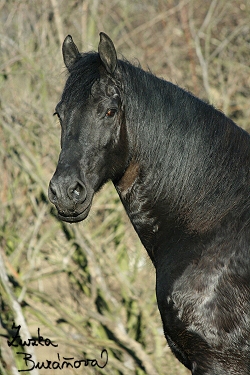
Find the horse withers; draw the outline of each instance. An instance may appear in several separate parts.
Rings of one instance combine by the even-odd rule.
[[[250,136],[223,114],[179,87],[133,65],[127,61],[118,59],[113,42],[106,34],[101,33],[98,51],[80,54],[70,35],[66,37],[62,47],[64,60],[69,73],[61,99],[55,110],[61,124],[61,151],[57,167],[49,187],[49,198],[57,208],[60,219],[72,223],[84,220],[89,213],[94,194],[109,180],[113,182],[128,215],[156,269],[156,295],[165,335],[171,349],[178,359],[195,375],[250,375],[250,171]]]

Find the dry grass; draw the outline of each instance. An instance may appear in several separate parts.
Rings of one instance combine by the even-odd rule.
[[[0,139],[1,199],[0,236],[1,256],[4,262],[1,266],[0,299],[1,304],[0,347],[0,375],[18,374],[16,369],[26,368],[20,354],[16,356],[17,348],[8,348],[6,337],[11,337],[12,322],[22,323],[22,338],[29,332],[36,337],[39,326],[42,334],[58,344],[58,348],[42,347],[34,348],[37,360],[58,360],[57,353],[62,357],[87,358],[99,358],[103,347],[109,351],[109,363],[103,370],[88,366],[84,368],[84,374],[140,375],[145,374],[188,374],[172,356],[164,340],[154,292],[154,271],[138,239],[135,235],[112,186],[108,184],[96,197],[88,220],[80,224],[70,225],[58,221],[54,210],[47,200],[47,186],[55,167],[59,151],[59,127],[52,115],[63,87],[65,72],[60,52],[62,39],[70,33],[82,50],[96,49],[99,31],[105,31],[112,37],[120,53],[132,60],[138,58],[143,66],[204,98],[211,101],[244,128],[248,130],[250,111],[249,103],[250,72],[249,63],[250,41],[249,37],[250,13],[249,1],[238,0],[188,1],[110,1],[45,0],[41,2],[30,0],[1,0],[0,5]],[[60,374],[79,374],[83,371],[67,369]],[[36,372],[42,375],[52,372],[43,369]]]

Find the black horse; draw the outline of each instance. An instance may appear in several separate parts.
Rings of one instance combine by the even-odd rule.
[[[222,113],[175,85],[157,77],[124,60],[118,60],[115,48],[110,38],[101,32],[98,52],[80,54],[71,37],[67,36],[63,44],[63,58],[69,74],[61,99],[55,110],[61,124],[61,151],[56,171],[49,185],[49,198],[57,208],[60,219],[73,223],[85,219],[89,213],[93,196],[108,179],[112,181],[131,221],[156,269],[156,295],[166,338],[176,357],[195,375],[250,375],[250,185],[250,136]]]

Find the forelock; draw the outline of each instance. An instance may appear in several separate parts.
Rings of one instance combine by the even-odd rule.
[[[70,70],[70,73],[66,82],[64,90],[62,96],[62,101],[67,102],[73,102],[77,104],[78,102],[82,102],[83,99],[87,99],[91,93],[91,89],[93,85],[96,81],[100,80],[100,71],[101,61],[98,53],[94,52],[90,52],[88,53],[82,54],[81,58],[74,64]]]

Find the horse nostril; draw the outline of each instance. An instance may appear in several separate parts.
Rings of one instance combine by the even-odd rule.
[[[57,194],[56,187],[52,184],[54,183],[50,182],[49,187],[48,194],[49,198],[52,203],[56,203],[55,202],[57,199]]]
[[[77,199],[80,195],[80,190],[78,185],[74,190],[73,193],[76,197]]]
[[[70,185],[67,191],[69,198],[73,199],[74,202],[79,203],[83,202],[85,200],[87,193],[86,194],[86,189],[84,185],[80,180],[76,180],[72,185]]]

